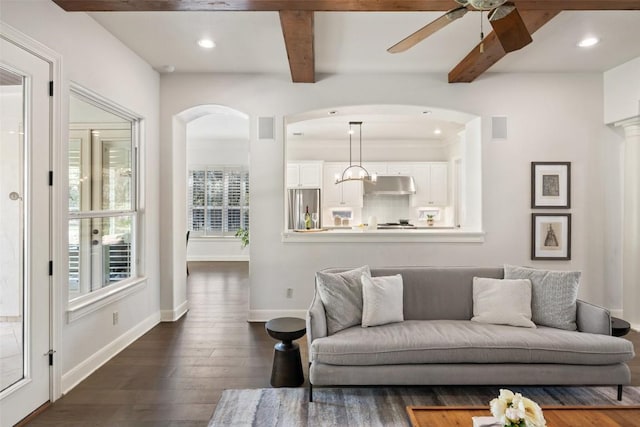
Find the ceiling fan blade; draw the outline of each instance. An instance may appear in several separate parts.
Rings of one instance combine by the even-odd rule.
[[[498,39],[503,48],[506,53],[520,49],[533,41],[527,28],[518,11],[514,5],[509,2],[492,10],[488,16],[489,20]]]
[[[467,12],[466,7],[463,6],[450,10],[440,17],[433,21],[423,27],[386,50],[390,53],[399,53],[407,50],[434,33],[448,25],[450,23],[464,16]]]

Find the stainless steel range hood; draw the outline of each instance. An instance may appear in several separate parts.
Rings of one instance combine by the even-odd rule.
[[[367,194],[392,195],[408,195],[416,193],[416,186],[413,177],[407,176],[394,175],[392,176],[378,176],[375,182],[364,181],[364,193]]]

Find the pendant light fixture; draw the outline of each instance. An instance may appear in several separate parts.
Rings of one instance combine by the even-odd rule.
[[[340,184],[347,181],[365,181],[376,182],[376,175],[371,176],[368,172],[362,165],[362,121],[349,121],[349,166],[343,171],[341,175],[336,174],[335,180],[335,184]],[[357,126],[359,135],[359,160],[357,164],[352,161],[352,137],[355,132],[353,128]]]

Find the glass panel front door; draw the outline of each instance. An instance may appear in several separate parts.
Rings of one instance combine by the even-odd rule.
[[[51,319],[50,314],[51,280],[49,275],[50,247],[50,191],[49,181],[50,161],[50,98],[49,94],[50,64],[37,56],[4,38],[0,38],[0,314],[0,426],[14,425],[50,399],[50,369],[49,360]]]
[[[23,77],[0,67],[0,391],[4,390],[24,378],[24,278],[24,205],[23,201],[24,189],[24,98],[25,90]]]

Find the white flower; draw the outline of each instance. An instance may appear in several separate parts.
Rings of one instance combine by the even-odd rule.
[[[525,416],[525,411],[517,407],[508,407],[505,412],[505,416],[507,420],[513,423],[519,423]]]
[[[493,416],[501,419],[504,415],[507,408],[507,402],[504,401],[497,398],[494,399],[490,401],[490,410]]]
[[[498,398],[499,399],[506,402],[506,403],[510,403],[513,399],[515,394],[511,391],[507,389],[500,389],[500,392]]]
[[[522,398],[522,405],[525,413],[524,418],[528,427],[546,427],[546,421],[544,418],[543,413],[541,409],[538,404],[531,400],[527,398]]]

